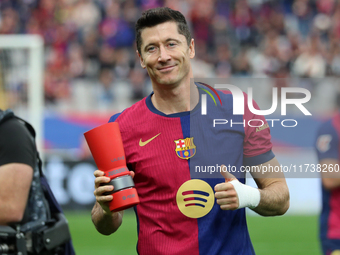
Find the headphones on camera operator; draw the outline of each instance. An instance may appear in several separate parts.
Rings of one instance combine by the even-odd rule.
[[[45,176],[42,170],[42,163],[37,150],[36,152],[37,158],[33,175],[29,196],[25,210],[23,220],[10,226],[0,226],[0,255],[74,255],[75,253],[72,243],[68,223],[59,204],[55,198],[52,192]],[[4,111],[0,110],[0,125],[6,121],[12,119],[16,119],[27,128],[35,145],[35,132],[33,127],[24,120],[16,116],[11,109]],[[36,206],[38,202],[41,206]]]

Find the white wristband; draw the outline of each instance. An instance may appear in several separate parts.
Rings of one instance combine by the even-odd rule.
[[[237,180],[230,181],[230,183],[234,186],[239,200],[239,205],[238,209],[241,208],[248,207],[252,209],[258,206],[260,202],[260,191],[256,188],[251,187],[247,185],[243,184]]]

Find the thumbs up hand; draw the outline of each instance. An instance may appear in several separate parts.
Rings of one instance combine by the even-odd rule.
[[[222,210],[233,210],[241,208],[248,207],[252,209],[256,208],[259,204],[261,199],[261,194],[259,189],[246,185],[238,181],[236,177],[227,171],[226,167],[223,164],[221,167],[221,175],[225,178],[225,182],[215,185],[215,195],[217,204],[219,204]]]
[[[224,178],[225,178],[225,182],[217,184],[214,188],[215,192],[215,196],[217,204],[219,204],[221,209],[224,210],[234,210],[239,208],[239,200],[238,195],[233,184],[229,182],[231,182],[231,181],[235,182],[239,182],[235,176],[228,172],[226,167],[225,165],[221,165],[221,173]]]

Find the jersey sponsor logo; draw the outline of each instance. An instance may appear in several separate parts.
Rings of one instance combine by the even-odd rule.
[[[153,137],[149,139],[144,142],[143,143],[142,139],[140,139],[139,144],[140,147],[142,147],[146,145],[152,141],[154,139],[162,133],[160,133],[158,134]]]
[[[324,134],[326,135],[322,135],[318,137],[316,146],[320,153],[321,152],[325,152],[329,150],[330,148],[330,143],[332,139],[332,136],[328,134]]]
[[[269,127],[268,123],[265,124],[260,127],[257,127],[256,129],[256,133],[257,132],[261,131],[267,128],[269,128]]]
[[[202,180],[198,179],[193,179],[187,181],[181,185],[176,194],[176,199],[177,205],[182,214],[190,218],[200,218],[208,214],[211,210],[215,202],[214,193],[210,185],[206,182]]]
[[[195,155],[196,151],[196,147],[194,143],[193,142],[194,137],[192,137],[188,138],[175,140],[174,141],[176,145],[175,151],[177,156],[182,159],[186,159],[187,160]]]

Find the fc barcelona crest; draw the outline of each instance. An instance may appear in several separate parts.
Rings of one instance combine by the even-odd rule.
[[[196,151],[196,147],[194,143],[193,142],[193,137],[189,138],[174,140],[174,141],[176,145],[176,149],[175,150],[178,157],[182,159],[186,159],[187,160],[195,155]]]

